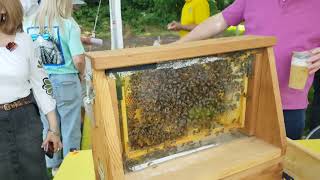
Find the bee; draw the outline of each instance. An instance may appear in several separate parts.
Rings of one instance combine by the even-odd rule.
[[[218,117],[222,114],[234,110],[240,106],[232,101],[240,101],[241,95],[245,95],[243,82],[243,77],[250,74],[254,57],[250,52],[237,52],[218,55],[218,57],[224,59],[211,62],[207,62],[203,64],[197,64],[177,69],[168,68],[166,69],[149,69],[133,72],[130,76],[127,93],[131,100],[126,106],[127,111],[128,131],[130,145],[133,149],[146,148],[158,145],[162,143],[169,144],[178,138],[189,135],[195,135],[200,132],[207,131],[217,128],[219,121]],[[226,101],[226,94],[231,94],[231,101]],[[203,62],[210,57],[199,58]],[[211,133],[206,134],[210,137]],[[215,133],[221,133],[224,131]]]

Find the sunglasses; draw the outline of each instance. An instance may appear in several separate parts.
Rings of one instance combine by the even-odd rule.
[[[6,46],[7,49],[12,52],[13,51],[17,48],[17,44],[14,42],[9,42]]]

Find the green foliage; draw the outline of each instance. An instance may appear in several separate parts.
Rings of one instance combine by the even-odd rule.
[[[210,14],[211,16],[219,12],[217,5],[217,1],[213,0],[208,0],[210,8]]]
[[[216,1],[218,10],[221,11],[231,4],[232,2],[233,4],[234,0],[214,0]]]
[[[75,19],[81,27],[82,31],[82,33],[91,33],[93,29],[97,12],[98,8],[97,4],[93,4],[89,3],[85,6],[84,6],[77,10],[75,10],[74,15],[73,15]],[[105,38],[109,36],[110,25],[109,24],[110,20],[109,15],[109,9],[108,2],[103,1],[100,10],[98,23],[96,29],[96,33],[98,37]]]
[[[176,0],[122,0],[122,12],[123,20],[127,26],[132,27],[135,33],[141,33],[145,32],[146,26],[157,26],[163,28],[165,25],[173,20],[179,20],[180,13],[183,6],[184,2],[183,0],[178,1]]]
[[[127,7],[130,7],[134,9],[138,9],[143,10],[151,9],[154,5],[154,0],[121,0],[123,10],[124,9]]]
[[[183,1],[185,0],[153,0],[155,3],[154,9],[157,13],[159,16],[166,17],[170,17],[170,15],[173,19],[173,17],[176,19],[180,19],[180,16],[182,8],[185,2]],[[172,20],[171,18],[170,20]]]
[[[182,8],[186,0],[121,0],[122,10],[122,14],[123,22],[125,29],[130,29],[134,34],[138,34],[145,33],[150,26],[165,30],[168,23],[174,20],[179,21]],[[91,32],[93,28],[96,14],[98,6],[98,3],[94,3],[89,0],[87,0],[87,5],[80,8],[79,10],[75,11],[74,16],[77,21],[82,27],[83,32]],[[107,37],[109,30],[109,1],[102,1],[102,5],[100,11],[99,19],[96,31],[98,36],[103,37]],[[228,5],[235,0],[208,0],[210,7],[212,15],[217,13],[221,11]]]

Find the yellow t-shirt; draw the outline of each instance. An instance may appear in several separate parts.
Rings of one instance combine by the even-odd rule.
[[[182,10],[181,19],[181,24],[184,25],[189,25],[194,24],[198,25],[199,24],[205,20],[210,16],[210,9],[209,5],[208,0],[184,0],[186,1]],[[181,37],[186,35],[189,32],[183,30],[179,32],[179,33]]]

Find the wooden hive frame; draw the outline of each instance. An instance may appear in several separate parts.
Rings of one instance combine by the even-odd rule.
[[[275,64],[273,46],[276,42],[274,37],[245,36],[241,37],[223,38],[186,43],[165,45],[158,47],[148,47],[110,51],[93,52],[86,55],[92,60],[93,68],[93,83],[96,95],[94,105],[95,122],[92,128],[93,155],[97,179],[119,180],[148,179],[204,179],[258,179],[281,179],[282,163],[286,147],[286,142],[282,110]],[[253,76],[248,79],[248,87],[245,118],[245,127],[241,130],[250,137],[240,140],[236,140],[218,147],[196,153],[160,164],[155,168],[148,168],[144,170],[125,174],[123,167],[118,105],[116,94],[115,81],[106,76],[105,71],[111,69],[163,62],[196,57],[206,56],[253,49],[257,50],[254,66]]]
[[[229,132],[236,129],[243,128],[245,119],[246,98],[248,78],[246,73],[246,75],[244,75],[242,84],[244,87],[243,91],[236,108],[232,110],[219,115],[220,116],[214,116],[217,118],[213,121],[219,121],[225,123],[220,127],[216,127],[212,129],[203,129],[197,133],[191,129],[185,131],[189,132],[182,137],[177,138],[173,140],[146,148],[135,149],[130,146],[128,124],[127,119],[128,121],[127,115],[128,113],[126,108],[120,108],[121,117],[120,122],[122,130],[122,139],[123,153],[127,160],[129,159],[134,160],[140,160],[144,158],[143,157],[159,151],[164,150],[168,147],[182,147],[187,144],[192,144],[195,142],[204,141],[211,141],[221,134]],[[130,89],[128,83],[130,81],[130,77],[126,76],[122,80],[126,83],[122,84],[121,92],[121,100],[118,100],[121,107],[125,107],[129,104],[125,100],[129,99],[129,103],[134,103],[127,96],[126,89]],[[255,51],[247,51],[249,52],[237,53],[242,55],[238,57],[237,62],[244,61],[250,59],[251,55],[254,56]],[[231,119],[233,121],[231,124]],[[141,111],[138,112],[141,113]]]

